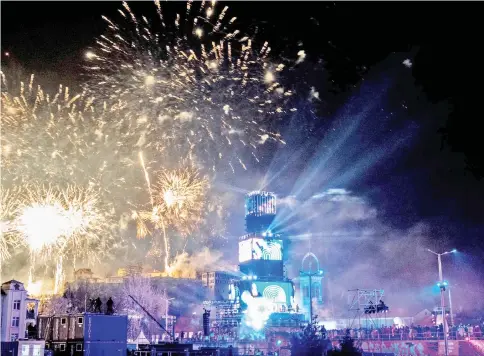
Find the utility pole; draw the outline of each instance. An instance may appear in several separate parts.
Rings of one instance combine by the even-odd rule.
[[[438,284],[440,289],[441,299],[441,310],[444,338],[445,356],[448,356],[448,343],[447,326],[445,314],[445,287],[447,284],[443,279],[441,256],[458,252],[454,249],[443,253],[438,253],[428,249],[426,250],[430,252],[437,256],[438,262],[439,282]],[[451,304],[451,301],[448,303]],[[449,292],[450,294],[450,289]]]
[[[454,320],[453,309],[452,305],[451,292],[450,287],[447,288],[449,288],[448,291],[449,305],[450,313],[451,325],[453,328],[454,324]]]
[[[440,286],[441,302],[442,322],[443,328],[444,338],[445,356],[448,356],[448,345],[446,325],[445,310],[445,294],[444,296],[445,287],[443,284],[443,275],[442,271],[441,254],[437,254],[438,258],[439,280],[440,283],[439,288]]]

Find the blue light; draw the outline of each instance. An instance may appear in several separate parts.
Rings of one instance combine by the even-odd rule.
[[[257,280],[257,276],[253,276],[253,279],[256,280]]]
[[[276,341],[277,346],[279,346],[283,343],[282,342],[281,340],[277,340],[277,343]]]
[[[450,252],[455,253],[457,253],[457,251],[458,250],[454,249]]]

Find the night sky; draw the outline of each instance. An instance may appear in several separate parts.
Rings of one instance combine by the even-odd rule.
[[[308,59],[294,75],[296,86],[314,87],[319,93],[320,99],[309,104],[302,98],[299,112],[283,130],[291,151],[280,153],[284,158],[296,156],[294,165],[284,173],[286,180],[274,189],[281,195],[291,195],[291,175],[304,167],[307,158],[317,153],[317,146],[338,123],[335,118],[341,108],[356,96],[355,90],[388,80],[393,89],[385,101],[382,117],[376,117],[378,109],[371,113],[373,117],[357,136],[360,140],[345,143],[362,147],[359,159],[352,150],[341,160],[348,160],[337,172],[355,170],[350,179],[333,182],[344,184],[345,188],[367,198],[380,212],[388,224],[400,228],[407,228],[419,222],[430,224],[434,239],[447,238],[457,248],[475,257],[484,252],[484,229],[483,146],[477,125],[482,116],[481,102],[482,64],[478,10],[474,4],[406,2],[373,3],[331,2],[258,2],[229,2],[231,14],[252,29],[256,28],[270,41],[275,53],[294,53],[301,42]],[[121,4],[117,2],[2,2],[2,52],[11,52],[10,62],[21,63],[27,73],[39,72],[50,78],[73,84],[81,81],[83,54],[105,27],[100,15],[113,16]],[[371,157],[364,154],[389,145],[401,128],[411,135],[410,140],[370,164]],[[154,13],[153,3],[135,3],[131,8],[137,13]],[[268,153],[259,169],[263,172],[278,153]],[[409,69],[401,63],[409,58],[413,65]],[[323,188],[336,188],[329,184]],[[8,60],[2,57],[3,65]],[[345,127],[338,127],[344,133]]]

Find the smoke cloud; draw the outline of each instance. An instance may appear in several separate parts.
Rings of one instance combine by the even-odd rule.
[[[348,314],[348,289],[383,289],[385,293],[384,301],[390,308],[393,315],[412,316],[425,308],[432,309],[440,304],[439,290],[436,284],[438,277],[437,257],[426,250],[430,249],[439,252],[449,251],[453,248],[445,238],[432,236],[430,226],[422,222],[404,230],[393,228],[384,222],[378,215],[378,210],[363,199],[343,189],[332,189],[316,195],[304,202],[298,201],[294,197],[279,200],[279,219],[286,227],[284,232],[290,236],[291,245],[289,249],[288,272],[291,277],[296,277],[301,269],[300,263],[307,252],[311,251],[319,258],[320,264],[325,273],[324,283],[326,310],[320,311],[327,316],[334,313],[334,317],[342,317]],[[463,252],[442,256],[444,279],[450,282],[454,311],[475,310],[483,307],[482,299],[478,297],[483,292],[482,279],[465,259]]]

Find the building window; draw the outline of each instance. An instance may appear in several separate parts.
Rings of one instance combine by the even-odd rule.
[[[60,344],[60,351],[65,351],[66,347],[66,345],[64,344]]]
[[[29,345],[22,345],[21,354],[23,356],[30,356],[30,349]]]
[[[12,325],[10,326],[15,327],[19,327],[19,319],[21,318],[17,317],[13,317],[12,320]],[[17,336],[18,338],[18,335]]]
[[[18,334],[11,334],[11,339],[12,343],[13,341],[17,341],[18,339]]]
[[[66,318],[61,318],[61,325],[65,325],[66,323]]]
[[[33,345],[33,356],[41,356],[41,346],[39,345]]]
[[[14,300],[13,305],[13,309],[16,310],[20,310],[20,300]]]
[[[78,319],[78,323],[81,324],[83,324],[83,317],[79,317]]]
[[[76,351],[82,351],[82,344],[76,344]]]

